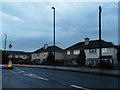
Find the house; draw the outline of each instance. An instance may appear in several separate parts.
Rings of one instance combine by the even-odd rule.
[[[99,40],[89,40],[89,38],[85,38],[85,41],[84,42],[80,42],[71,46],[66,49],[65,48],[64,55],[65,60],[66,60],[70,63],[72,63],[77,64],[75,63],[78,56],[79,53],[80,55],[80,49],[84,49],[86,56],[86,65],[91,65],[93,66],[98,65],[99,61]],[[102,52],[102,58],[101,56],[102,60],[103,60],[107,62],[109,62],[113,64],[117,64],[118,63],[117,60],[117,49],[115,45],[113,43],[102,40],[101,41],[101,46],[102,50],[101,48]]]
[[[10,58],[16,58],[27,59],[31,59],[31,53],[27,52],[19,51],[2,51],[2,55],[3,54],[9,57]]]
[[[33,62],[40,63],[44,62],[44,59],[45,61],[50,51],[53,53],[54,49],[54,46],[49,46],[46,44],[45,43],[44,47],[41,48],[33,52],[31,56],[31,59]],[[60,60],[64,59],[63,54],[63,49],[59,48],[60,47],[55,46],[55,60]]]

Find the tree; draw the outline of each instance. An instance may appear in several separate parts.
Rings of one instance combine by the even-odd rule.
[[[80,53],[78,56],[77,60],[77,64],[80,66],[85,66],[86,56],[83,48],[82,50],[81,48]]]
[[[8,64],[9,59],[8,56],[10,55],[6,54],[8,53],[2,52],[2,64]]]
[[[119,44],[117,51],[117,59],[119,63],[120,61],[120,46]]]
[[[53,65],[54,63],[54,54],[53,56],[52,51],[50,51],[46,59],[46,63],[49,65]]]

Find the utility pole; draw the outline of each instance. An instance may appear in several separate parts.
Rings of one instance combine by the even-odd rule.
[[[4,48],[4,52],[6,50],[6,46],[7,38],[7,34],[3,34],[5,35],[5,39]]]
[[[54,48],[54,65],[55,67],[55,7],[52,7],[53,11],[53,33],[54,37],[53,35]]]
[[[101,50],[101,15],[102,9],[100,5],[99,7],[99,53],[100,65],[101,67],[101,59],[102,61],[101,55],[102,57]]]

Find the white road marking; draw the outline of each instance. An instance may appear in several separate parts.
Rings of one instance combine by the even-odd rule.
[[[16,69],[16,73],[24,73],[24,71],[19,69]]]
[[[24,74],[24,75],[35,78],[40,79],[47,81],[48,81],[48,79],[41,77],[38,76],[31,73],[27,74]]]
[[[24,73],[24,75],[27,76],[39,79],[43,80],[48,81],[49,79],[37,76],[37,75],[31,73],[25,74],[24,71],[25,73],[25,71],[18,69],[15,70],[17,71],[12,71],[10,72],[17,73]]]
[[[16,72],[19,73],[23,73],[25,71],[18,71],[20,72]]]
[[[8,71],[15,73],[17,73],[11,70]]]
[[[87,90],[91,90],[83,87],[82,87],[75,85],[71,85],[71,87],[82,89]]]
[[[41,77],[37,77],[37,78],[48,81],[48,79]]]
[[[17,73],[24,73],[24,71],[18,71],[18,72],[10,70],[10,72]]]
[[[21,69],[17,69],[15,70],[19,70]]]
[[[29,74],[25,74],[23,75],[29,76]]]
[[[25,71],[18,69],[14,69],[16,70],[9,70],[10,72],[17,73],[24,73]]]

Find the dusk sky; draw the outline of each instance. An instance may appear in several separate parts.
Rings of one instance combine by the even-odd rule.
[[[31,52],[36,50],[44,46],[44,44],[53,45],[53,11],[51,8],[53,5],[56,9],[56,45],[64,49],[76,43],[84,41],[85,36],[90,38],[90,40],[97,40],[98,38],[98,7],[102,5],[102,39],[107,41],[112,42],[116,45],[118,44],[118,3],[116,2],[66,2],[2,2],[2,8],[0,8],[0,22],[2,25],[0,24],[0,27],[2,27],[2,32],[0,32],[2,36],[2,47],[0,47],[0,48],[4,49],[4,34],[8,34],[7,43],[7,50],[9,50],[8,45],[11,40],[13,42],[13,46],[12,50],[20,51],[24,51]]]

